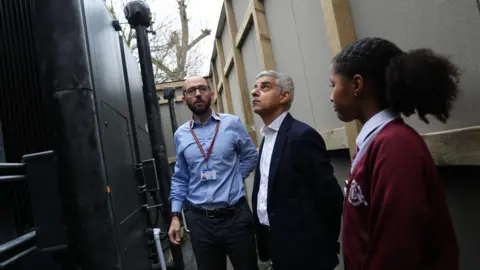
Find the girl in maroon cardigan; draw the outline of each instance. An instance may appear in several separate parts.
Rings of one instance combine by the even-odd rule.
[[[443,190],[434,162],[421,136],[413,129],[404,123],[400,115],[410,116],[416,112],[422,121],[429,123],[425,115],[430,114],[443,122],[448,119],[452,103],[458,92],[458,69],[450,61],[428,49],[422,49],[404,52],[391,42],[380,38],[365,38],[354,43],[344,49],[334,58],[331,66],[330,79],[333,88],[331,98],[339,119],[345,122],[359,120],[363,126],[356,140],[357,150],[353,160],[349,179],[347,183],[342,236],[344,261],[346,270],[459,270],[459,248]]]

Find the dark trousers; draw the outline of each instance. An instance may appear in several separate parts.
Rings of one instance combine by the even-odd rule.
[[[274,270],[290,270],[294,269],[323,270],[334,270],[337,264],[329,266],[325,261],[321,261],[322,256],[321,252],[313,246],[306,248],[303,246],[295,246],[295,252],[282,252],[289,247],[276,245],[272,239],[271,231],[269,227],[261,225],[260,228],[264,237],[264,239],[267,243],[267,251],[271,258],[272,265]]]
[[[195,211],[187,210],[186,215],[186,220],[191,236],[191,241],[197,264],[198,270],[226,270],[227,261],[226,261],[227,254],[235,270],[258,270],[258,265],[252,213],[246,201],[229,215],[214,217],[207,217]]]

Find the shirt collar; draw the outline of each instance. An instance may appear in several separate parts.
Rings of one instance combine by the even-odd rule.
[[[264,125],[259,132],[263,135],[261,136],[265,136],[268,131],[271,131],[278,132],[283,121],[287,115],[289,111],[285,111],[274,120],[268,127]]]
[[[376,129],[380,126],[387,122],[391,120],[399,117],[399,115],[394,113],[391,109],[386,109],[384,110],[379,112],[369,119],[363,126],[359,134],[356,139],[356,143],[358,148],[360,148],[363,143],[370,134]]]
[[[209,122],[212,118],[213,119],[217,121],[220,121],[221,119],[220,120],[220,115],[216,113],[213,109],[211,109],[212,113],[211,117],[205,122],[205,124]],[[192,114],[192,119],[191,119],[193,123],[193,126],[200,125],[202,125],[196,122],[195,121],[193,117],[193,116]]]

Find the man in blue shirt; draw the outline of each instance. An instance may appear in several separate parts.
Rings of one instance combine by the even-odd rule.
[[[258,156],[255,146],[241,121],[237,116],[215,113],[210,106],[214,94],[203,77],[195,76],[186,80],[183,87],[184,100],[193,114],[193,119],[179,127],[175,134],[174,139],[176,150],[176,163],[171,186],[172,220],[169,232],[171,243],[180,244],[180,212],[185,205],[186,221],[190,230],[193,249],[199,270],[221,270],[226,269],[226,258],[227,254],[235,269],[258,270],[256,247],[253,225],[253,216],[246,199],[245,187],[243,182],[255,168]]]

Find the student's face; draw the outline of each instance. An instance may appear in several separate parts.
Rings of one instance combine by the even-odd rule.
[[[195,114],[200,115],[208,111],[210,108],[214,93],[210,89],[205,79],[201,77],[194,77],[186,80],[184,84],[184,94],[183,99],[186,103],[191,111]]]
[[[329,78],[331,83],[332,89],[330,99],[333,104],[334,110],[337,114],[337,116],[341,121],[345,122],[349,122],[358,118],[358,84],[355,79],[349,80],[344,77],[336,72],[333,65],[331,65]]]
[[[275,111],[281,107],[286,105],[289,101],[291,97],[290,92],[286,91],[281,93],[276,84],[276,79],[273,77],[264,76],[256,80],[254,87],[251,93],[253,98],[252,104],[254,112],[260,115],[268,114],[270,112]]]

